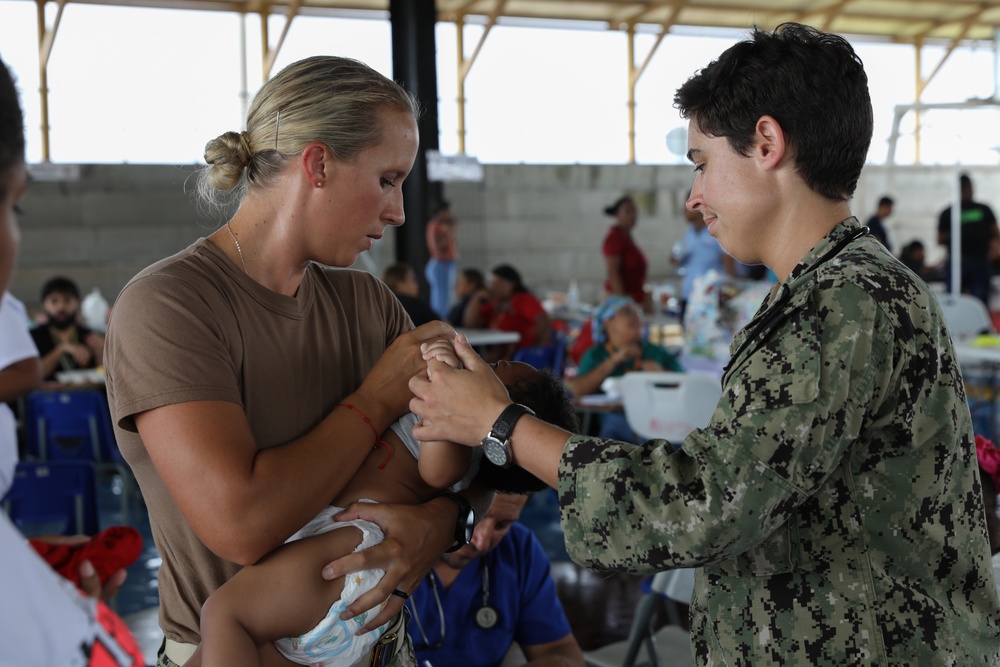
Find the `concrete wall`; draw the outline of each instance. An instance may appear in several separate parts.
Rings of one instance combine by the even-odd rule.
[[[604,280],[604,265],[599,246],[611,221],[601,210],[624,192],[632,193],[639,205],[639,223],[634,235],[650,260],[650,280],[661,283],[675,275],[669,260],[672,245],[683,238],[684,224],[680,211],[693,178],[690,166],[578,165],[486,165],[483,183],[449,183],[444,190],[461,222],[458,232],[462,266],[477,266],[486,272],[497,263],[508,262],[519,268],[528,283],[541,297],[548,291],[565,291],[571,279],[579,282],[583,300],[594,300]],[[156,260],[180,250],[199,237],[209,235],[220,223],[198,212],[189,194],[196,166],[128,165],[83,165],[80,180],[72,182],[33,182],[22,203],[22,249],[11,291],[35,311],[40,287],[49,276],[62,273],[75,279],[84,293],[97,286],[110,302],[133,274]],[[853,206],[864,221],[884,192],[896,198],[896,211],[887,224],[896,252],[913,237],[924,240],[931,261],[942,257],[935,241],[936,217],[951,198],[955,167],[869,167],[862,176]],[[1000,210],[1000,167],[967,168],[976,186],[976,198]],[[356,265],[377,273],[394,258],[392,233]]]

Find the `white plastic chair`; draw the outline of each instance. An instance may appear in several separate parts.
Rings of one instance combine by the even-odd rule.
[[[669,372],[635,372],[624,375],[620,380],[619,386],[627,422],[636,435],[644,439],[663,438],[679,445],[683,438],[694,429],[707,426],[721,396],[721,384],[719,380],[708,375],[693,373],[689,374]]]
[[[993,333],[993,325],[991,317],[984,303],[979,299],[970,295],[938,294],[938,299],[942,309],[944,317],[952,337],[955,341],[976,336],[985,333]]]

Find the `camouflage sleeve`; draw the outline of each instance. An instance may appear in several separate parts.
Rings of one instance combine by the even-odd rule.
[[[563,529],[569,554],[577,562],[594,570],[622,570],[640,573],[725,561],[761,544],[766,555],[766,539],[786,522],[792,510],[814,491],[836,467],[861,430],[867,406],[892,369],[893,329],[873,298],[854,285],[840,285],[835,291],[814,285],[794,305],[794,312],[746,353],[735,358],[724,380],[723,396],[707,428],[691,433],[676,453],[668,442],[655,440],[638,447],[578,436],[566,443],[560,465],[559,486]]]

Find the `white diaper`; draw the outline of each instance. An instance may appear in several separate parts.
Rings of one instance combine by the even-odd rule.
[[[341,598],[333,603],[326,616],[316,627],[299,637],[278,640],[274,644],[284,656],[295,663],[317,667],[329,665],[348,666],[367,663],[372,646],[385,630],[388,623],[371,632],[358,636],[354,634],[364,625],[369,617],[379,614],[380,605],[345,622],[339,618],[346,607],[379,583],[385,572],[379,568],[352,573],[344,578],[344,586]],[[340,522],[333,521],[331,517],[344,509],[331,506],[326,508],[304,527],[289,538],[285,543],[350,526],[358,528],[363,533],[362,541],[354,551],[359,551],[381,543],[385,536],[377,524],[363,520]]]

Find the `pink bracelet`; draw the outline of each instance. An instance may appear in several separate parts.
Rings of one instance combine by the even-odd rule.
[[[372,430],[375,436],[375,444],[373,445],[373,449],[377,449],[380,445],[384,445],[389,451],[389,452],[385,460],[379,465],[379,469],[383,469],[392,457],[393,455],[393,449],[391,444],[383,440],[379,437],[380,435],[370,420],[360,411],[352,405],[344,403],[340,403],[335,407],[345,407],[352,411],[362,418],[369,426]]]

